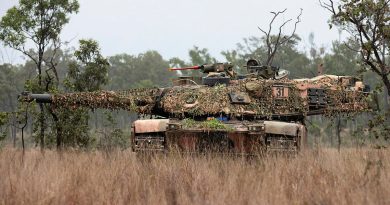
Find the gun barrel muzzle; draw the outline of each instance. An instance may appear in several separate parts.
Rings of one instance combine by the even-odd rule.
[[[23,92],[18,96],[18,100],[21,101],[27,102],[31,102],[35,100],[38,103],[51,103],[52,101],[52,95],[50,94],[34,94],[27,92]]]

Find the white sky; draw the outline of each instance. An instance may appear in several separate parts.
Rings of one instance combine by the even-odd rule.
[[[188,59],[188,50],[195,45],[204,48],[208,48],[211,54],[220,60],[224,60],[220,53],[221,51],[236,48],[236,44],[242,41],[243,37],[258,36],[262,34],[257,27],[268,28],[268,24],[272,17],[269,11],[280,11],[287,8],[286,13],[280,16],[281,21],[296,17],[302,7],[303,11],[302,21],[297,28],[297,34],[303,38],[300,48],[304,49],[309,47],[308,36],[312,31],[315,35],[315,43],[319,46],[330,47],[331,41],[340,38],[337,29],[329,30],[327,21],[331,15],[320,7],[318,0],[242,0],[238,1],[234,0],[80,0],[80,10],[78,14],[72,16],[62,33],[62,40],[67,41],[72,40],[71,45],[75,46],[79,38],[93,38],[99,42],[104,55],[108,56],[123,53],[136,54],[149,50],[157,50],[167,59],[174,57]],[[21,53],[0,46],[0,63],[11,63],[20,62]],[[7,9],[16,4],[18,0],[0,0],[0,16],[4,15]],[[286,32],[290,30],[286,27]]]

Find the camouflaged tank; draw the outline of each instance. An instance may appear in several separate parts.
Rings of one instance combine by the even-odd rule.
[[[322,75],[308,79],[288,79],[288,72],[271,66],[262,66],[255,60],[248,60],[246,67],[249,74],[241,76],[237,75],[230,63],[221,63],[183,68],[172,68],[169,70],[199,70],[208,75],[201,77],[180,77],[174,80],[173,87],[132,89],[124,91],[106,91],[54,94],[39,94],[23,93],[19,98],[24,101],[35,101],[39,103],[51,103],[53,107],[64,107],[69,108],[80,107],[114,109],[122,109],[137,113],[145,118],[132,122],[132,149],[137,152],[142,151],[150,151],[165,152],[175,150],[183,152],[216,152],[246,154],[251,154],[264,151],[288,151],[296,152],[305,146],[307,131],[304,121],[306,116],[313,115],[322,115],[331,116],[338,113],[353,113],[368,110],[367,95],[368,91],[366,86],[357,78],[348,76]]]

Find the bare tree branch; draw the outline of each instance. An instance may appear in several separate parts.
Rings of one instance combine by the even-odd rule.
[[[356,49],[351,47],[345,42],[342,44],[348,48],[348,49],[353,51],[357,53],[360,53],[362,51],[356,50]]]
[[[58,87],[59,82],[59,78],[57,70],[57,61],[56,63],[55,59],[57,56],[57,52],[60,48],[62,43],[61,43],[59,39],[55,40],[53,40],[52,45],[53,52],[49,59],[43,59],[45,63],[45,64],[49,65],[49,69],[45,72],[48,74],[48,71],[51,70],[52,70],[55,76],[56,80],[56,84]]]
[[[331,0],[328,1],[331,3],[326,3],[320,0],[319,0],[320,6],[326,9],[331,13],[335,15],[336,13],[333,1]]]
[[[268,31],[263,30],[259,26],[258,28],[265,36],[265,41],[267,48],[267,56],[266,65],[270,66],[279,47],[293,38],[295,34],[297,26],[298,23],[301,22],[300,18],[302,14],[302,9],[300,9],[300,12],[294,25],[294,28],[290,36],[284,36],[282,33],[283,28],[290,22],[293,20],[291,19],[283,22],[279,27],[278,32],[276,36],[272,36],[272,29],[274,22],[278,16],[286,11],[287,9],[282,10],[284,11],[274,12],[270,12],[274,15],[270,22]]]
[[[296,31],[297,25],[297,24],[301,22],[301,19],[300,18],[302,14],[303,9],[301,7],[300,12],[300,13],[297,17],[297,19],[294,25],[294,28],[290,36],[291,37],[285,38],[287,39],[283,42],[280,43],[282,44],[290,40],[294,35]],[[286,24],[288,22],[287,20]],[[284,26],[283,24],[282,26]]]

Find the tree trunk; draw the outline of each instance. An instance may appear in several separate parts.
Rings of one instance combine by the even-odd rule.
[[[58,117],[53,110],[50,110],[50,114],[52,115],[54,122],[55,126],[54,124],[56,131],[56,142],[57,150],[61,150],[62,144],[63,146],[62,133],[62,127]]]
[[[45,143],[44,141],[45,129],[44,125],[45,121],[44,112],[44,108],[42,103],[39,104],[40,110],[39,122],[40,128],[40,135],[39,133],[40,141],[40,145],[42,150],[44,149]]]
[[[390,85],[388,77],[388,75],[384,74],[382,76],[383,81],[385,85],[384,94],[384,109],[385,111],[389,110],[389,105],[388,98],[390,95]],[[382,44],[382,61],[384,66],[386,67],[386,41],[383,40]]]
[[[44,50],[43,44],[44,44],[42,37],[38,46],[38,60],[37,64],[38,74],[38,79],[39,91],[43,91],[42,71],[42,65]],[[43,150],[45,146],[45,140],[44,142],[45,136],[45,119],[44,106],[41,102],[39,105],[40,109],[39,123],[40,129],[40,134],[39,132],[41,150]]]
[[[24,156],[25,148],[24,135],[24,131],[25,125],[23,128],[22,126],[22,130],[21,133],[22,131],[21,135],[22,143],[23,154]]]
[[[389,90],[385,85],[385,88],[383,94],[384,106],[384,110],[389,110],[389,99],[388,99],[390,95],[389,94]]]
[[[340,151],[341,143],[341,139],[340,135],[341,129],[341,118],[339,113],[337,117],[336,128],[336,134],[338,141],[338,151]]]
[[[13,140],[13,146],[16,147],[16,134],[17,130],[16,129],[17,121],[15,116],[13,116],[12,123],[13,126],[11,126],[11,133],[12,131],[11,135]]]
[[[387,101],[389,96],[390,96],[390,81],[387,74],[384,74],[380,77],[382,77],[382,81],[383,81],[385,86],[387,90]]]
[[[334,136],[332,134],[328,135],[330,136],[330,147],[333,148],[334,144],[334,139],[333,141]]]

